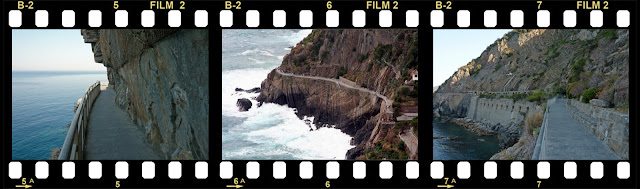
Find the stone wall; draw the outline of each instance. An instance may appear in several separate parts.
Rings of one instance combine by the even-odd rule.
[[[209,44],[209,35],[206,29],[199,30],[131,29],[101,29],[99,30],[80,30],[86,43],[90,43],[94,53],[95,61],[104,65],[107,69],[110,86],[116,93],[116,105],[126,111],[134,123],[144,129],[147,137],[151,142],[153,147],[162,151],[166,159],[194,159],[205,160],[209,159]]]
[[[573,119],[577,121],[600,140],[604,142],[612,151],[622,159],[629,160],[629,115],[605,108],[598,107],[571,99],[566,102],[568,107],[572,112]]]
[[[489,122],[498,123],[503,125],[507,125],[511,123],[519,123],[524,120],[526,114],[535,110],[539,110],[541,108],[534,103],[519,101],[515,102],[511,99],[495,99],[479,98],[476,96],[471,99],[471,101],[468,112],[466,117],[474,120],[484,120]]]

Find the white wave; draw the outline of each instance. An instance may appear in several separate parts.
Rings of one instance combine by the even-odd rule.
[[[245,55],[243,56],[254,54],[258,55],[262,55],[270,57],[277,57],[271,53],[273,52],[269,52],[268,50],[252,49],[254,50],[246,50],[241,53],[241,55]]]
[[[311,33],[313,31],[310,29],[305,29],[303,30],[299,30],[299,31],[294,33],[290,36],[287,36],[292,47],[293,46],[294,46],[303,39]]]
[[[253,61],[256,63],[261,64],[265,63],[266,62],[262,61],[252,58],[246,58]]]
[[[281,122],[280,124],[262,129],[251,131],[246,134],[248,140],[257,144],[282,145],[291,151],[298,151],[302,153],[289,153],[298,159],[344,159],[346,152],[350,149],[354,147],[350,145],[351,137],[337,129],[324,127],[311,131],[308,125],[297,117],[293,111],[293,108],[268,103],[256,109],[258,113],[248,118],[244,123],[254,123],[258,120],[260,123],[277,122]],[[313,120],[313,117],[307,117],[308,120]]]
[[[249,113],[256,107],[257,101],[251,99],[258,96],[258,93],[254,93],[236,92],[234,88],[251,89],[256,87],[260,87],[260,84],[272,69],[262,69],[256,68],[254,69],[248,69],[234,70],[222,72],[222,115],[228,116],[241,117],[247,117],[245,112],[239,112],[236,104],[238,99],[242,98],[246,98],[251,100],[254,106],[254,108],[249,109]]]

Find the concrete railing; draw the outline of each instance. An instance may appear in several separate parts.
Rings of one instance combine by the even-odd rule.
[[[89,87],[78,106],[73,119],[71,123],[59,156],[58,155],[58,160],[80,160],[84,159],[84,153],[86,132],[86,128],[88,124],[89,115],[93,104],[95,100],[101,91],[101,83],[98,81]]]
[[[550,104],[552,104],[556,102],[557,96],[547,101],[543,121],[536,143],[533,155],[532,156],[532,160],[541,160],[545,149],[545,141],[544,139],[546,131],[546,127],[548,124],[548,116],[547,116],[550,110]]]

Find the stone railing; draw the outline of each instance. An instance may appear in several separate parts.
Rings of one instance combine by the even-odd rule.
[[[80,160],[84,159],[84,151],[85,145],[86,129],[91,109],[95,100],[101,91],[101,85],[99,81],[89,87],[78,106],[73,119],[71,123],[59,156],[58,155],[58,160]]]
[[[554,104],[557,98],[557,96],[547,101],[547,104],[545,110],[543,121],[538,136],[532,157],[532,160],[537,160],[544,159],[545,143],[544,137],[546,136],[546,128],[548,124],[548,118],[547,116],[550,110],[549,105]]]
[[[622,159],[629,159],[629,115],[609,109],[595,106],[577,101],[572,99],[567,101],[567,105],[572,113],[572,118],[578,122],[590,132],[596,136],[599,140],[604,142],[612,151]]]

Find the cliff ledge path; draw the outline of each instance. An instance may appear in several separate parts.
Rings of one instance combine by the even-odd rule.
[[[102,86],[101,91],[96,99],[92,108],[87,129],[85,156],[86,160],[155,160],[164,159],[157,153],[153,149],[150,143],[146,141],[144,131],[133,123],[128,116],[125,111],[119,108],[115,104],[115,93],[112,89]]]

